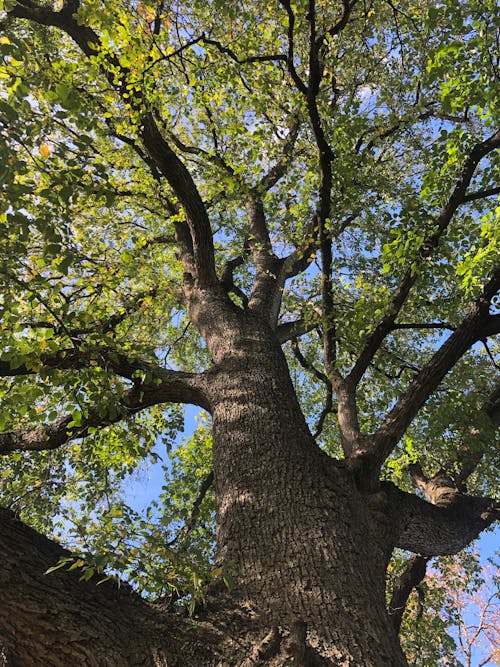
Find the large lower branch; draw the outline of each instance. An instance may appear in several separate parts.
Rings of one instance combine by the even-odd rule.
[[[124,583],[120,584],[110,581],[97,585],[102,576],[97,576],[89,581],[81,581],[79,572],[62,568],[49,574],[44,573],[63,559],[72,556],[69,552],[39,534],[16,519],[12,512],[0,508],[0,551],[2,555],[0,578],[2,601],[0,608],[0,656],[2,651],[7,665],[50,665],[54,667],[66,667],[70,665],[101,665],[105,667],[124,665],[147,667],[185,665],[183,653],[192,651],[189,645],[193,638],[188,636],[180,618],[171,618],[143,600]]]
[[[478,537],[481,532],[494,522],[500,519],[500,505],[492,499],[457,494],[452,504],[445,507],[438,507],[412,494],[403,491],[387,481],[381,485],[388,499],[388,512],[395,531],[394,546],[428,557],[456,554]]]

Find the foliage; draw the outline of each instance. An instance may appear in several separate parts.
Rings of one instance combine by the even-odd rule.
[[[475,664],[490,665],[498,664],[498,615],[499,611],[497,581],[498,569],[490,563],[486,564],[480,562],[477,551],[467,550],[458,556],[435,559],[425,580],[412,595],[406,609],[401,636],[404,650],[411,667],[430,667],[440,664],[458,667]],[[393,573],[405,563],[403,558],[393,564]]]

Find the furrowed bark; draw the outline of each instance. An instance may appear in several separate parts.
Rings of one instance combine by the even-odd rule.
[[[381,487],[388,500],[388,515],[393,523],[395,531],[394,546],[428,557],[456,554],[477,537],[481,532],[495,521],[500,520],[500,506],[494,499],[470,496],[463,494],[454,494],[452,502],[448,505],[443,502],[443,506],[436,506],[414,495],[404,492],[390,483],[383,482]]]
[[[102,576],[97,575],[89,581],[81,581],[79,572],[62,568],[49,574],[44,573],[72,554],[17,520],[11,511],[0,508],[0,548],[2,555],[2,567],[0,577],[2,600],[0,607],[0,651],[9,667],[25,667],[29,665],[49,665],[53,667],[68,667],[69,665],[151,667],[180,666],[190,662],[196,651],[192,635],[179,616],[168,617],[134,593],[127,584],[110,581],[97,585]],[[208,657],[201,652],[200,662],[193,660],[192,664],[202,664]]]
[[[115,613],[112,588],[102,589],[104,598],[65,573],[54,573],[55,594],[40,573],[54,562],[34,570],[59,552],[0,514],[0,537],[5,555],[5,605],[0,608],[0,638],[11,664],[98,665],[188,665],[192,667],[241,667],[299,665],[311,667],[406,667],[395,630],[387,613],[384,587],[386,566],[394,545],[429,555],[457,552],[498,516],[498,508],[490,499],[469,497],[455,490],[448,498],[445,483],[439,487],[438,507],[379,481],[379,468],[432,390],[478,337],[492,335],[498,328],[498,316],[489,315],[487,293],[464,325],[458,328],[408,388],[373,439],[360,435],[355,388],[384,338],[386,323],[393,327],[415,278],[403,279],[384,325],[375,331],[347,381],[337,373],[335,315],[332,288],[332,240],[335,234],[331,221],[333,143],[318,100],[323,78],[323,45],[328,35],[335,36],[347,25],[355,1],[343,0],[336,25],[316,31],[316,3],[310,0],[304,23],[310,27],[309,62],[298,63],[294,46],[294,10],[289,0],[280,2],[288,15],[288,70],[306,103],[317,146],[320,183],[316,213],[304,256],[280,261],[274,255],[261,194],[286,170],[288,155],[250,193],[248,213],[251,236],[248,244],[258,273],[247,308],[239,308],[227,296],[236,290],[232,273],[239,260],[229,263],[219,282],[215,271],[213,238],[207,211],[190,173],[174,151],[180,146],[139,96],[133,102],[143,121],[140,131],[145,162],[174,189],[187,221],[173,223],[184,270],[184,295],[190,322],[202,336],[213,363],[207,373],[196,375],[170,372],[150,364],[99,351],[109,370],[136,384],[123,398],[120,418],[156,403],[176,401],[200,404],[213,416],[213,464],[217,519],[217,569],[235,583],[230,592],[218,580],[210,584],[205,603],[191,619],[174,628],[141,600],[130,613],[128,601]],[[326,367],[327,402],[321,420],[331,407],[331,387],[335,386],[342,443],[349,462],[334,461],[317,447],[301,410],[278,339],[298,333],[297,324],[276,328],[282,286],[286,276],[311,262],[310,247],[319,240],[322,258],[322,318]],[[91,407],[77,427],[66,417],[52,427],[13,431],[0,435],[0,448],[45,448],[85,434],[89,426],[110,424]],[[99,36],[76,22],[78,0],[70,0],[59,13],[36,5],[30,0],[20,0],[11,14],[65,30],[89,57],[99,53]],[[420,253],[425,257],[448,224],[457,206],[467,200],[466,190],[482,152],[474,148],[459,183],[438,217],[438,232],[431,233]],[[91,356],[71,350],[38,358],[46,368],[80,369]],[[185,532],[189,532],[211,476],[203,483]],[[241,63],[237,54],[204,36],[189,43],[204,41]],[[0,362],[5,375],[29,374],[29,362],[15,369]],[[366,484],[355,465],[366,461],[370,473]],[[108,82],[122,95],[128,72],[122,67],[124,83]],[[163,10],[157,9],[154,31],[159,31]],[[247,62],[264,62],[272,56],[249,56]],[[407,594],[401,581],[399,606]],[[481,149],[490,150],[495,141],[486,140]],[[153,378],[139,382],[138,370]],[[298,72],[307,71],[307,85]],[[108,57],[119,67],[119,57]]]
[[[382,580],[375,572],[385,572],[387,554],[382,531],[377,531],[377,547],[372,542],[370,555],[364,550],[362,535],[371,530],[361,494],[358,506],[356,487],[350,471],[335,464],[318,449],[308,430],[294,394],[285,360],[271,330],[248,322],[251,328],[235,350],[212,371],[211,402],[213,407],[214,471],[217,505],[217,564],[227,567],[236,584],[232,595],[257,605],[267,633],[272,626],[283,626],[291,630],[301,618],[307,625],[304,655],[311,649],[318,664],[352,664],[385,666],[405,665],[387,617]],[[362,612],[358,609],[357,576],[363,578],[373,566],[369,587],[375,616],[368,622],[355,621]],[[351,565],[345,571],[344,550],[344,529],[354,532],[359,555],[350,554]],[[377,640],[370,650],[360,634],[366,631]],[[385,629],[382,633],[369,631],[373,623],[382,623]],[[342,610],[349,607],[352,626]]]

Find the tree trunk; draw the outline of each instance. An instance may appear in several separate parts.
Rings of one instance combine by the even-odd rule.
[[[390,550],[390,531],[381,513],[374,511],[355,485],[350,472],[318,449],[308,429],[297,401],[282,350],[264,335],[259,340],[255,333],[246,350],[242,347],[222,363],[213,384],[213,448],[217,504],[217,528],[218,559],[237,583],[232,595],[254,608],[264,628],[284,627],[307,632],[307,646],[302,649],[311,656],[316,652],[333,665],[393,666],[406,664],[394,632],[388,621],[385,598],[385,573]]]
[[[133,592],[107,583],[97,588],[94,582],[81,582],[71,573],[58,571],[44,577],[43,572],[60,558],[62,550],[2,512],[0,535],[2,546],[2,602],[0,608],[0,640],[8,665],[187,665],[199,666],[316,665],[371,667],[403,667],[406,663],[385,607],[385,570],[392,545],[390,528],[381,509],[358,490],[349,469],[320,452],[310,434],[296,399],[283,354],[270,330],[251,331],[236,349],[224,355],[214,370],[207,373],[214,432],[213,453],[217,503],[217,561],[236,583],[230,593],[222,585],[214,586],[194,622],[167,614],[139,599]]]

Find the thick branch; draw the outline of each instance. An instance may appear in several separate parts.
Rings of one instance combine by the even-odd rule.
[[[247,308],[248,304],[248,298],[241,288],[235,284],[233,274],[235,269],[244,263],[245,259],[242,254],[231,260],[228,260],[221,271],[220,280],[221,284],[228,294],[231,293],[235,294],[241,301],[244,308]]]
[[[266,258],[272,256],[272,247],[267,226],[263,202],[258,192],[253,191],[248,200],[246,206],[250,231],[249,248],[257,264],[261,263],[265,263]]]
[[[290,322],[286,322],[279,325],[276,330],[276,335],[280,344],[283,344],[291,340],[302,336],[317,328],[318,328],[318,323],[313,321],[304,321],[303,319],[299,319]]]
[[[172,375],[170,380],[165,379],[161,384],[138,384],[118,398],[111,411],[103,413],[102,406],[94,406],[86,408],[84,414],[75,422],[75,415],[66,415],[61,417],[52,424],[36,426],[26,429],[20,428],[0,433],[0,455],[4,455],[14,451],[44,451],[58,448],[73,439],[85,437],[89,432],[89,428],[101,428],[118,422],[148,407],[162,403],[173,402],[192,403],[208,410],[209,406],[201,392],[186,382],[186,374],[170,371]]]
[[[466,484],[469,477],[473,474],[484,455],[486,447],[490,444],[488,439],[496,437],[489,428],[483,435],[476,425],[470,427],[469,432],[474,439],[473,447],[465,440],[460,446],[455,454],[447,461],[443,463],[437,473],[428,478],[425,474],[420,463],[413,463],[408,467],[414,486],[422,491],[430,502],[437,505],[445,506],[451,504],[457,495],[466,491]],[[500,382],[485,402],[479,412],[488,418],[493,428],[499,425],[496,419],[496,413],[500,408]],[[481,424],[481,414],[478,414],[478,420]]]
[[[492,316],[488,314],[490,300],[498,291],[500,287],[500,269],[497,269],[484,289],[483,293],[460,325],[442,345],[423,368],[400,398],[376,433],[375,440],[376,455],[382,463],[402,436],[417,413],[448,372],[474,343],[484,337],[484,331],[490,329]]]
[[[418,555],[412,555],[408,560],[404,571],[394,582],[392,594],[388,609],[389,617],[397,634],[399,632],[404,612],[410,595],[413,589],[417,587],[425,577],[428,558]]]
[[[135,381],[139,373],[147,375],[155,382],[155,386],[163,388],[169,385],[179,391],[179,400],[173,402],[192,402],[188,399],[195,397],[188,392],[195,391],[198,375],[165,369],[158,365],[144,360],[129,357],[118,351],[104,347],[97,347],[92,349],[86,349],[70,348],[42,354],[30,362],[12,366],[11,362],[7,359],[0,359],[0,376],[11,377],[36,374],[42,369],[77,370],[93,365],[101,367],[125,378]]]
[[[71,558],[72,554],[17,520],[11,511],[0,509],[0,548],[2,559],[0,620],[2,653],[8,665],[49,664],[54,666],[104,664],[152,667],[186,664],[180,659],[176,661],[176,654],[181,655],[193,639],[179,617],[168,617],[136,595],[126,583],[118,584],[111,580],[97,585],[103,575],[96,575],[89,581],[81,581],[81,570],[69,571],[63,568],[49,574],[43,574],[62,559]]]
[[[422,491],[431,504],[442,507],[446,507],[453,504],[461,493],[456,485],[454,480],[442,470],[429,479],[424,474],[421,466],[417,463],[413,463],[408,467],[414,486]]]
[[[172,188],[185,212],[193,244],[197,280],[203,287],[216,283],[216,276],[212,233],[207,212],[191,175],[183,163],[173,151],[161,134],[151,112],[144,114],[140,133],[146,150],[159,170]],[[95,31],[78,23],[73,14],[75,10],[74,4],[68,4],[59,13],[39,6],[29,0],[22,0],[9,12],[10,16],[27,19],[40,24],[59,28],[71,37],[88,57],[98,55],[100,48],[100,39]],[[137,92],[130,99],[126,86],[129,71],[120,65],[119,59],[112,55],[107,57],[103,69],[105,76],[119,95],[126,94],[129,102],[135,110],[145,112],[147,105]],[[116,74],[111,74],[118,69],[123,80],[116,82]]]
[[[446,507],[436,506],[414,495],[402,491],[389,482],[383,482],[382,487],[388,498],[391,518],[395,531],[394,546],[428,557],[455,554],[464,548],[486,528],[500,518],[500,508],[494,499],[469,496],[458,494],[452,504]]]
[[[172,150],[161,134],[155,122],[152,113],[147,113],[144,119],[141,134],[142,139],[148,152],[165,178],[176,194],[186,214],[187,221],[192,239],[197,280],[201,286],[208,286],[217,283],[212,232],[207,212],[191,175],[183,163]]]
[[[486,140],[474,146],[465,162],[454,188],[447,202],[443,207],[436,218],[432,233],[423,240],[420,249],[420,255],[427,258],[437,246],[442,235],[447,228],[459,206],[465,201],[466,191],[471,181],[480,160],[492,151],[500,146],[500,131],[497,131]],[[395,321],[411,290],[418,278],[418,271],[408,270],[392,297],[388,313],[373,331],[349,375],[350,380],[357,385],[370,364],[384,339],[393,330]]]
[[[287,279],[294,277],[306,270],[312,262],[315,257],[315,253],[318,246],[318,230],[317,217],[315,214],[306,227],[300,246],[287,257],[285,258],[286,274]]]
[[[472,345],[483,337],[485,330],[489,330],[492,317],[488,312],[490,300],[500,290],[500,269],[497,269],[485,287],[481,296],[459,326],[442,345],[423,368],[399,399],[375,434],[374,439],[374,447],[371,454],[380,465],[390,453],[402,436],[413,419],[444,377]]]
[[[256,268],[256,274],[248,305],[250,309],[255,311],[266,318],[274,329],[277,321],[281,304],[282,290],[285,277],[284,262],[274,255],[266,220],[264,207],[261,196],[256,189],[252,189],[246,205],[250,230],[248,245]]]
[[[357,1],[358,0],[342,0],[342,14],[339,20],[333,26],[316,38],[315,48],[319,51],[328,36],[332,37],[340,33],[347,25],[352,10]]]

